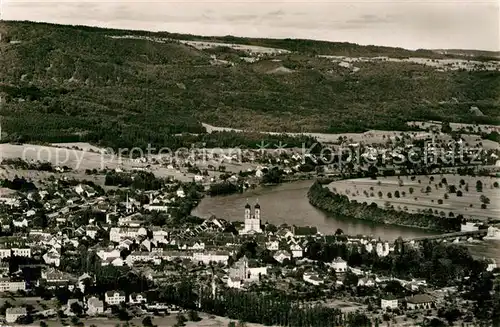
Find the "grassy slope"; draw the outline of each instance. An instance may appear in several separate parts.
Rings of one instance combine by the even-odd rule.
[[[221,38],[229,42],[273,46],[301,50],[300,54],[282,55],[283,65],[297,72],[290,74],[265,74],[265,63],[252,64],[240,62],[237,55],[223,54],[238,62],[232,67],[210,65],[210,54],[175,42],[161,43],[128,39],[111,39],[105,35],[152,34],[148,32],[134,32],[20,22],[1,22],[0,29],[5,36],[0,47],[0,92],[7,96],[2,111],[5,129],[11,138],[21,137],[25,140],[68,141],[103,141],[107,145],[125,145],[147,142],[168,143],[174,132],[202,132],[201,121],[216,125],[278,131],[308,131],[335,132],[362,131],[370,128],[387,129],[404,129],[406,120],[421,119],[447,119],[460,122],[500,123],[500,72],[438,72],[416,64],[400,63],[359,63],[360,70],[355,75],[325,59],[315,58],[311,53],[333,54],[410,56],[411,52],[403,49],[383,47],[366,47],[345,43],[318,42],[302,40],[273,40]],[[487,117],[471,117],[468,110],[471,104],[477,104]],[[438,105],[452,97],[458,98],[460,104]],[[429,51],[420,51],[418,56],[440,57]],[[181,38],[187,37],[162,33],[158,35]],[[18,45],[8,40],[21,41]]]

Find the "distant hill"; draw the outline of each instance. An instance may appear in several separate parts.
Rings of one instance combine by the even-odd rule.
[[[194,140],[207,141],[202,122],[218,126],[281,132],[358,132],[370,129],[407,129],[406,121],[424,119],[500,124],[500,71],[442,71],[415,63],[379,61],[354,63],[356,72],[315,54],[353,56],[423,57],[433,60],[452,57],[427,50],[412,51],[396,48],[303,40],[250,39],[229,37],[211,38],[173,34],[103,29],[90,27],[3,21],[0,25],[3,37],[0,46],[0,92],[4,100],[1,113],[4,132],[9,140],[59,142],[89,141],[115,147],[130,147],[152,143],[158,146],[181,146],[193,140],[192,136],[180,140],[174,134],[183,133],[201,134]],[[249,60],[250,54],[223,47],[201,50],[178,41],[189,39],[274,47],[289,50],[294,53],[255,56]],[[476,116],[468,110],[472,105],[477,106],[485,116]],[[132,38],[110,38],[128,35]],[[154,37],[157,41],[145,40]]]
[[[494,51],[474,50],[452,49],[437,49],[432,51],[441,54],[449,55],[454,56],[458,56],[479,57],[491,59],[500,59],[500,51]]]

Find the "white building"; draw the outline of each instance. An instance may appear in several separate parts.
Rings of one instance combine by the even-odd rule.
[[[500,240],[500,228],[492,226],[489,226],[487,230],[487,234],[484,239],[496,240]]]
[[[290,260],[291,259],[291,255],[286,251],[282,250],[281,251],[277,251],[274,255],[273,258],[280,263],[284,263],[282,262],[286,259]]]
[[[5,249],[0,249],[0,259],[6,258],[10,258],[11,256],[11,251],[12,253],[11,249],[7,249],[3,248]]]
[[[397,299],[393,299],[387,298],[389,299],[383,299],[382,297],[381,302],[381,308],[384,310],[388,308],[393,309],[399,308],[398,307],[398,301]]]
[[[129,304],[143,304],[147,303],[147,299],[145,294],[139,293],[132,293],[129,298]]]
[[[461,232],[468,232],[477,231],[479,230],[479,226],[476,225],[478,224],[471,222],[466,222],[466,223],[461,225]]]
[[[98,315],[104,313],[104,302],[95,297],[92,297],[88,299],[87,304],[87,312],[86,310],[87,315],[92,316]]]
[[[251,212],[251,206],[247,203],[245,207],[244,220],[244,229],[239,233],[242,234],[249,234],[262,233],[261,225],[260,206],[258,203],[254,206],[254,214],[252,217]]]
[[[485,269],[490,272],[497,268],[497,264],[495,260],[493,258],[490,263],[489,261],[487,268]]]
[[[59,268],[61,255],[56,251],[50,251],[46,253],[45,253],[42,257],[44,261],[47,265],[53,265]]]
[[[161,243],[166,243],[169,235],[168,231],[162,229],[156,228],[152,230],[153,237],[153,241]]]
[[[22,307],[16,307],[14,308],[7,308],[6,311],[6,322],[9,323],[15,323],[18,318],[27,315],[27,311],[26,308]]]
[[[26,257],[31,257],[31,249],[29,248],[12,248],[12,254],[13,256]]]
[[[375,281],[371,278],[360,278],[358,281],[357,287],[358,286],[372,287],[375,286]]]
[[[9,292],[26,291],[26,284],[24,280],[20,281],[16,281],[12,280],[9,278],[0,278],[0,292]]]
[[[197,252],[193,253],[192,260],[195,262],[201,262],[205,264],[210,264],[208,263],[213,262],[222,263],[226,265],[228,262],[229,257],[229,253],[224,251],[209,251],[205,252]]]
[[[348,265],[347,267],[347,262],[340,257],[335,258],[331,264],[332,268],[334,269],[336,273],[343,273],[347,271]]]
[[[109,238],[110,236],[110,241],[119,243],[122,239],[129,238],[133,239],[139,236],[145,236],[147,235],[147,231],[144,227],[139,228],[127,227],[119,228],[121,227],[114,227],[110,229],[110,231]]]
[[[386,242],[383,244],[380,242],[378,242],[376,246],[376,252],[379,257],[384,257],[388,255],[390,250],[388,242]]]
[[[279,242],[277,241],[268,241],[270,242],[266,242],[266,249],[270,251],[275,251],[279,250]]]
[[[304,281],[312,284],[317,286],[323,284],[324,282],[317,274],[313,273],[304,273],[303,278]]]
[[[297,244],[293,244],[289,246],[292,253],[292,257],[297,258],[302,258],[303,256],[303,250],[301,246]]]
[[[121,303],[126,301],[126,297],[124,292],[122,291],[109,291],[105,293],[105,302],[110,305],[117,305]]]
[[[229,273],[228,284],[227,282],[228,287],[240,288],[244,282],[251,282],[258,281],[262,276],[267,275],[267,267],[260,267],[250,268],[248,260],[245,255],[232,266],[229,270],[228,275]]]

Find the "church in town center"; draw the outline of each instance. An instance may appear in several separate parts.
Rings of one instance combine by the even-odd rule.
[[[244,226],[243,230],[240,231],[240,234],[252,234],[261,233],[263,232],[261,228],[261,217],[260,213],[261,211],[260,206],[257,202],[254,207],[254,212],[252,216],[251,210],[251,206],[247,203],[245,206],[244,217]]]

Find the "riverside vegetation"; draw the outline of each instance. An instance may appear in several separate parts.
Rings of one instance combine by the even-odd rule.
[[[361,203],[354,201],[350,201],[346,195],[338,194],[333,193],[318,182],[315,182],[308,191],[308,197],[309,201],[312,205],[328,212],[358,219],[372,221],[380,223],[407,226],[452,232],[460,230],[460,224],[462,223],[463,217],[459,215],[452,218],[441,217],[433,215],[410,213],[402,211],[388,210],[380,208],[374,203],[369,204],[365,202]]]
[[[116,30],[24,22],[4,22],[0,23],[2,35],[0,46],[0,95],[3,99],[2,108],[3,141],[32,142],[90,142],[115,148],[146,147],[149,142],[155,147],[177,148],[197,144],[222,147],[244,144],[255,147],[255,138],[263,138],[260,134],[238,134],[234,132],[207,134],[201,123],[260,131],[293,132],[361,132],[369,129],[408,130],[407,121],[427,119],[469,123],[500,124],[499,108],[500,71],[441,71],[415,63],[386,61],[357,63],[359,71],[354,72],[316,54],[336,55],[446,58],[427,49],[414,52],[397,48],[367,46],[345,43],[321,42],[302,40],[272,40],[233,38],[222,38],[218,41],[281,47],[295,52],[286,54],[264,55],[253,63],[242,60],[243,53],[224,47],[206,50],[199,50],[181,43],[181,39],[204,39],[196,36]],[[144,35],[173,39],[160,42],[141,39]],[[479,107],[484,116],[477,116],[468,109],[473,105]],[[214,63],[213,54],[228,60],[228,64]],[[276,68],[286,68],[284,73],[272,72]],[[132,34],[135,38],[110,38]],[[272,136],[280,141],[285,136]],[[282,141],[290,146],[291,139]]]

